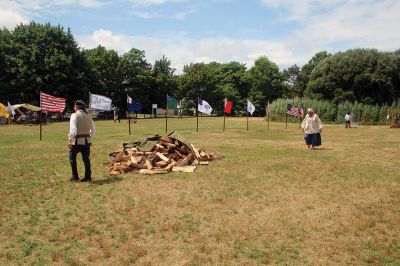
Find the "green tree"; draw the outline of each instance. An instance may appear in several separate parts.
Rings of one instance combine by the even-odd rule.
[[[283,71],[282,75],[283,73],[284,82],[287,88],[286,89],[286,96],[291,98],[296,97],[302,97],[304,92],[305,87],[303,86],[302,79],[302,75],[300,67],[295,64],[295,65],[291,66]]]
[[[178,87],[179,85],[178,94],[179,98],[185,97],[186,101],[190,101],[190,107],[195,107],[197,103],[197,97],[203,98],[209,102],[211,106],[215,107],[222,103],[222,97],[221,92],[218,88],[219,79],[218,79],[221,67],[221,64],[213,62],[209,64],[199,63],[192,64],[184,66],[183,73],[178,80]]]
[[[177,91],[177,81],[174,75],[175,69],[171,65],[171,61],[164,56],[155,62],[152,70],[152,74],[154,85],[151,87],[154,88],[154,92],[151,94],[151,98],[154,103],[161,103],[161,107],[166,101],[166,94],[175,95]]]
[[[99,46],[95,48],[87,50],[83,50],[83,54],[86,61],[90,67],[90,71],[87,76],[87,78],[91,84],[89,92],[102,95],[109,97],[113,100],[114,105],[120,106],[121,102],[119,95],[121,89],[122,83],[122,77],[118,67],[119,67],[120,58],[115,50],[107,50],[105,47]]]
[[[143,107],[143,111],[149,110],[151,106],[152,101],[153,89],[154,80],[152,76],[152,67],[150,63],[148,63],[145,57],[145,51],[133,48],[123,55],[120,61],[119,71],[122,75],[123,90],[121,90],[121,98],[123,103],[122,109],[126,111],[126,94],[128,93],[132,98],[141,103]]]
[[[306,93],[307,95],[321,99],[331,100],[337,103],[345,101],[357,101],[369,104],[376,104],[391,103],[396,100],[396,89],[394,79],[396,69],[393,54],[385,52],[380,52],[374,49],[354,49],[344,52],[340,52],[321,61],[314,69],[311,74]]]
[[[254,65],[249,71],[251,82],[251,89],[248,97],[256,107],[256,115],[265,114],[264,107],[267,100],[271,101],[283,95],[285,86],[284,85],[284,81],[282,73],[279,70],[278,66],[266,57],[261,57],[256,60]]]
[[[59,26],[55,27],[48,24],[39,24],[32,22],[30,24],[17,26],[11,33],[5,29],[2,30],[0,44],[1,56],[1,80],[2,86],[7,89],[6,95],[7,99],[13,102],[29,102],[35,104],[39,104],[39,92],[42,91],[61,97],[66,97],[70,102],[74,99],[81,96],[83,91],[87,90],[87,84],[85,80],[86,69],[85,62],[69,29],[66,32],[63,27]]]

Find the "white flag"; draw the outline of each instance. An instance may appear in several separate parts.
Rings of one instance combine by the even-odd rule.
[[[247,101],[247,112],[251,114],[251,115],[253,114],[255,110],[255,106],[248,100]]]
[[[14,117],[15,116],[15,112],[11,104],[10,103],[9,101],[8,104],[6,108],[7,108],[9,114]]]
[[[92,109],[107,111],[109,111],[111,110],[112,100],[109,98],[101,95],[91,94],[90,95],[90,104],[89,108]]]
[[[198,101],[198,111],[199,111],[206,114],[211,115],[212,110],[213,110],[211,106],[205,101],[199,98]]]

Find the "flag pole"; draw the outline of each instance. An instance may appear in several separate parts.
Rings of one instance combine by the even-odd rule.
[[[247,111],[247,132],[249,129],[249,114]]]
[[[127,102],[127,111],[128,123],[129,135],[131,135],[131,122],[129,112],[128,100]],[[127,95],[127,100],[128,98],[128,93]]]
[[[168,93],[167,95],[166,104],[165,119],[165,132],[167,135],[168,127],[167,117],[168,107]]]
[[[131,135],[131,122],[130,118],[129,111],[127,111],[128,121],[128,123],[129,127],[128,125],[129,131],[129,135]]]
[[[223,127],[223,131],[225,131],[225,119],[226,115],[224,110],[224,116],[223,123],[224,121]]]
[[[287,130],[288,119],[288,115],[286,113],[286,128]]]
[[[197,102],[196,111],[197,123],[196,132],[198,132],[199,126],[199,122],[198,111],[199,113],[198,109],[199,101],[199,97],[197,97]]]
[[[40,90],[40,110],[39,114],[40,128],[40,142],[42,139],[42,112],[41,97],[41,93],[42,93]]]

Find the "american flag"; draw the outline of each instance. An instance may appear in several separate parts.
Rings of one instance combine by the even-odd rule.
[[[294,116],[300,116],[300,114],[299,109],[294,106],[293,106],[290,104],[288,104],[287,107],[287,114]]]
[[[42,110],[42,111],[55,112],[63,112],[66,106],[66,99],[64,98],[55,97],[51,95],[41,92],[40,93],[40,106]]]

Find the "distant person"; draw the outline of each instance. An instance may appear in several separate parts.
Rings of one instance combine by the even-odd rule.
[[[180,107],[178,110],[178,120],[179,118],[182,119],[182,110]]]
[[[322,132],[323,125],[319,117],[315,114],[313,109],[309,108],[307,111],[307,114],[304,119],[301,125],[302,128],[304,132],[304,136],[305,142],[308,148],[308,149],[313,150],[322,144],[322,141],[320,133]]]
[[[29,110],[28,110],[25,117],[25,124],[31,124],[32,122],[32,112]]]
[[[119,108],[115,107],[113,108],[114,114],[114,122],[115,124],[117,120],[118,120],[120,124],[119,113]]]
[[[350,112],[347,112],[345,116],[345,127],[347,128],[351,128],[351,122],[350,124],[351,116]]]
[[[79,100],[75,102],[74,109],[75,113],[71,115],[70,122],[70,128],[68,136],[68,146],[70,151],[69,156],[72,172],[72,176],[70,181],[75,182],[79,181],[79,175],[78,175],[76,158],[78,153],[81,153],[85,168],[85,175],[81,182],[92,182],[91,174],[90,151],[91,142],[91,138],[95,135],[95,126],[93,121],[91,117],[87,112],[86,105],[83,101]]]

